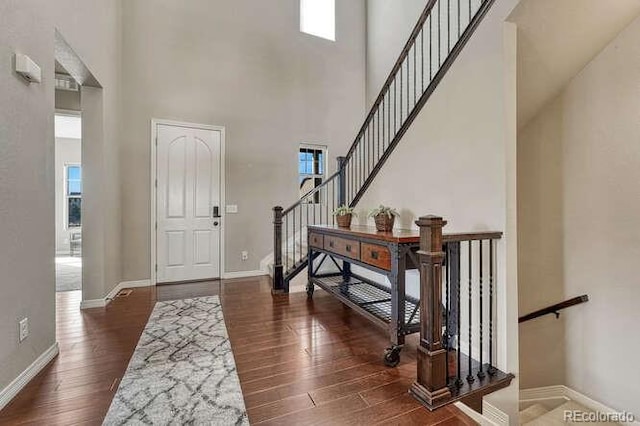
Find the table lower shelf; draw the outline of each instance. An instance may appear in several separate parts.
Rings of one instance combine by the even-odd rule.
[[[318,286],[331,294],[347,305],[358,311],[380,327],[387,329],[391,321],[391,289],[367,279],[353,274],[347,281],[340,275],[330,274],[310,277],[310,282]],[[404,335],[419,332],[420,328],[420,322],[419,301],[409,296],[405,296],[405,313],[404,324],[399,324],[399,332]]]

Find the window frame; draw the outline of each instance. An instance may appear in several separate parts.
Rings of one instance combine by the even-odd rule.
[[[73,198],[74,199],[80,199],[82,204],[83,187],[82,172],[82,165],[77,163],[66,163],[64,166],[64,197],[65,201],[64,206],[65,228],[68,230],[76,230],[82,228],[82,213],[80,219],[80,225],[70,225],[69,220],[69,200]],[[69,187],[69,168],[76,167],[80,168],[80,182],[81,188],[80,195],[74,195],[70,194]]]
[[[322,205],[326,201],[322,199],[321,192],[316,193],[312,200],[306,200],[302,197],[310,191],[325,182],[327,177],[328,155],[328,145],[301,143],[298,148],[297,155],[297,167],[299,200],[304,204],[317,205]],[[321,152],[323,157],[321,161],[322,173],[300,173],[300,154],[303,149],[308,149]],[[314,180],[314,184],[313,188],[303,194],[301,190],[301,177],[309,178]],[[315,179],[321,179],[320,183],[316,186]]]

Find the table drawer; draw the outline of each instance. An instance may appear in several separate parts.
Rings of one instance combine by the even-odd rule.
[[[326,235],[324,239],[324,249],[356,260],[360,260],[360,242],[353,240],[347,239]]]
[[[361,257],[362,261],[366,263],[377,267],[382,269],[389,270],[391,269],[391,257],[389,249],[387,247],[373,244],[362,243],[361,253]]]
[[[320,248],[320,249],[324,248],[324,237],[323,235],[311,232],[310,234],[309,232],[309,245],[316,248]]]

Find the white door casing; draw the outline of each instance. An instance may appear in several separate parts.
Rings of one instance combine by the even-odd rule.
[[[156,131],[157,140],[156,177],[157,181],[156,196],[156,242],[157,282],[172,282],[220,278],[220,252],[222,211],[221,198],[221,153],[222,131],[177,125],[157,124]]]

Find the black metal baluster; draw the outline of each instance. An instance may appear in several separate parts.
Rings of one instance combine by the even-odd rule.
[[[433,50],[432,46],[434,37],[433,38],[432,19],[433,14],[431,13],[430,12],[429,21],[429,83],[431,82],[432,78],[432,50]]]
[[[392,143],[391,142],[391,96],[389,96],[388,105],[388,109],[387,113],[388,117],[387,128],[387,135],[388,133],[387,140],[388,144]],[[385,150],[386,152],[386,147]]]
[[[438,33],[438,69],[440,68],[441,64],[441,12],[441,4],[443,0],[439,1],[438,2],[438,23],[437,21],[438,27],[437,29]]]
[[[329,208],[329,199],[328,201],[329,193],[329,188],[327,184],[324,188],[325,194],[325,198],[326,218],[326,224],[328,225],[330,222],[329,215],[330,217]],[[320,193],[320,195],[322,191],[321,189]]]
[[[469,23],[471,22],[472,12],[471,0],[469,0],[469,6],[468,13]]]
[[[458,39],[460,38],[461,32],[461,15],[460,4],[460,0],[457,0],[457,23],[458,35]]]
[[[450,36],[451,30],[450,32],[451,22],[451,7],[450,0],[447,0],[447,52],[449,53],[451,50],[451,43]]]
[[[466,378],[469,383],[473,383],[475,379],[472,373],[472,305],[472,242],[471,239],[468,243],[468,311],[468,374]]]
[[[457,336],[456,340],[457,360],[456,369],[457,371],[455,384],[458,388],[462,386],[463,382],[461,378],[461,296],[460,298],[461,292],[461,244],[457,241],[453,247],[451,248],[455,250],[455,263],[451,262],[454,267],[455,265],[455,280],[457,298],[456,296],[456,320]],[[454,274],[452,270],[452,277]]]
[[[289,259],[288,252],[289,254],[288,239],[288,229],[289,227],[288,214],[284,217],[285,227],[285,237],[284,241],[285,251],[285,265],[284,270],[285,268],[285,273],[289,271]]]
[[[367,156],[368,163],[367,178],[371,172],[371,168],[373,156],[373,150],[375,143],[375,128],[376,118],[375,113],[372,117],[372,121],[370,121],[369,127],[371,128],[368,146]]]
[[[494,286],[494,240],[490,239],[489,242],[489,363],[488,374],[493,376],[496,372],[496,368],[494,367],[493,352],[493,314],[494,292],[493,286]]]
[[[423,27],[421,30],[421,96],[424,92],[424,25],[423,23]]]
[[[385,144],[385,139],[386,131],[385,127],[386,121],[386,98],[387,98],[386,94],[385,94],[382,101],[382,149],[383,153],[386,149]],[[377,159],[379,160],[381,156]]]
[[[445,337],[444,341],[445,347],[444,346],[445,352],[446,377],[447,385],[449,382],[449,354],[451,346],[451,342],[450,341],[451,335],[449,327],[449,318],[451,306],[450,305],[450,282],[451,256],[450,246],[447,243],[445,250],[446,259],[445,274],[445,293],[446,297],[445,310]]]
[[[393,81],[394,87],[394,109],[394,139],[397,132],[397,76],[396,76]]]
[[[399,75],[400,73],[400,113],[399,120],[401,124],[403,121],[403,70],[403,66],[401,63]]]
[[[479,322],[479,358],[480,368],[477,376],[481,379],[485,378],[485,374],[483,370],[483,240],[479,240]]]
[[[414,107],[417,102],[416,96],[417,84],[417,73],[416,69],[417,63],[417,58],[416,53],[417,49],[415,44],[414,43],[413,50],[413,81],[414,89],[413,87],[414,101]]]
[[[406,56],[407,60],[407,75],[406,80],[407,92],[406,96],[407,110],[406,109],[407,116],[409,115],[411,110],[410,107],[410,84],[411,86],[410,77],[410,51],[408,51]]]
[[[376,113],[378,117],[378,122],[377,120],[378,126],[378,135],[376,139],[376,141],[378,145],[378,154],[376,158],[375,164],[377,164],[380,159],[380,110],[380,106],[378,106],[378,110]],[[383,121],[384,119],[384,96],[382,99],[382,115]],[[383,127],[384,125],[384,121],[382,123]],[[384,137],[384,132],[383,134],[383,139]]]

